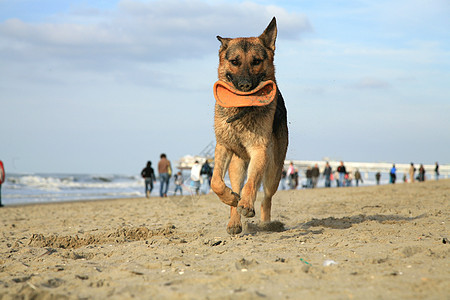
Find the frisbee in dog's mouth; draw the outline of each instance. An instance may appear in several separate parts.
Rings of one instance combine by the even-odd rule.
[[[236,89],[232,84],[218,80],[214,85],[213,89],[215,98],[218,104],[223,107],[239,107],[260,106],[264,106],[269,104],[275,99],[277,88],[275,82],[271,80],[261,82],[256,88],[251,91],[247,92],[243,92]]]

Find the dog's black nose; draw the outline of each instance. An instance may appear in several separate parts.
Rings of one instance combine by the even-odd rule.
[[[241,80],[238,85],[239,90],[243,91],[245,92],[250,90],[251,88],[251,83],[247,80]]]

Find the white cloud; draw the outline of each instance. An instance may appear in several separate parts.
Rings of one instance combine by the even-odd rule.
[[[57,23],[28,23],[18,19],[10,19],[0,24],[0,36],[1,54],[20,59],[28,55],[44,57],[50,56],[58,58],[78,58],[83,57],[88,60],[109,60],[117,58],[144,61],[169,61],[181,58],[200,58],[217,50],[216,35],[231,36],[238,34],[259,35],[275,14],[281,23],[280,38],[296,39],[311,28],[305,16],[292,13],[275,6],[263,6],[249,2],[234,4],[210,4],[200,1],[164,1],[144,2],[129,0],[119,2],[117,11],[105,13],[100,19],[97,10],[75,10],[72,15],[63,15]]]

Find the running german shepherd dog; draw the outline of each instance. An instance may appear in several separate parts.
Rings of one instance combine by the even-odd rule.
[[[236,38],[224,38],[216,36],[221,43],[219,54],[218,79],[242,94],[249,94],[264,82],[271,81],[275,90],[274,97],[269,104],[256,106],[223,107],[216,100],[214,125],[216,134],[215,165],[211,185],[212,189],[224,203],[231,206],[231,214],[227,229],[228,234],[238,234],[242,232],[242,227],[240,215],[247,217],[255,217],[254,205],[259,188],[262,182],[264,187],[264,197],[261,204],[261,221],[266,222],[270,221],[271,215],[271,200],[278,188],[288,144],[287,112],[283,98],[276,85],[274,61],[275,44],[277,32],[275,16],[260,37]],[[231,189],[224,184],[224,177],[228,169],[231,185]]]

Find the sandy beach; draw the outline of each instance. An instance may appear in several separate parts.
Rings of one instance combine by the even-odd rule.
[[[255,218],[244,220],[244,232],[236,237],[226,234],[229,210],[214,194],[197,197],[142,198],[18,206],[9,206],[1,209],[0,264],[0,299],[292,299],[449,299],[450,291],[450,179],[420,183],[362,187],[285,191],[278,191],[273,200],[273,223],[259,224],[259,199],[256,204],[257,214]]]

